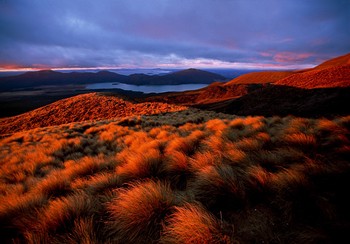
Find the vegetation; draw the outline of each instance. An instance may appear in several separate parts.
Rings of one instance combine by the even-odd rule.
[[[64,99],[26,113],[17,116],[5,118],[0,118],[0,134],[10,133],[41,127],[64,124],[74,122],[79,122],[89,120],[94,120],[111,119],[117,117],[121,118],[122,117],[136,115],[146,115],[155,114],[185,110],[187,107],[163,103],[150,103],[152,102],[135,103],[109,94],[97,93],[90,93]]]
[[[80,122],[23,131],[3,137],[0,141],[0,234],[1,242],[26,243],[227,243],[253,243],[258,242],[281,243],[330,243],[349,242],[350,220],[348,189],[350,182],[350,116],[331,119],[311,119],[292,117],[240,117],[192,109],[159,115],[128,117],[122,119]]]

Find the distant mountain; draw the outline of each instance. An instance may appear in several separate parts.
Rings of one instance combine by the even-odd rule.
[[[29,72],[17,76],[1,77],[0,80],[0,91],[7,91],[17,89],[25,89],[42,86],[52,86],[69,85],[73,84],[77,85],[82,84],[88,84],[102,82],[123,82],[127,80],[127,76],[122,75],[111,72],[106,71],[102,71],[95,73],[81,73],[77,72],[67,73],[63,73],[50,70],[41,70],[43,71]]]
[[[153,76],[142,74],[135,74],[128,76],[128,80],[123,83],[137,85],[146,85],[144,84],[153,85],[167,85],[190,84],[209,84],[215,81],[222,81],[226,80],[226,78],[218,74],[206,71],[195,69],[188,69],[184,70],[171,73],[164,75],[151,75]]]
[[[63,85],[100,83],[104,82],[109,83],[122,83],[136,85],[167,85],[190,84],[209,84],[215,81],[223,81],[227,78],[217,74],[205,71],[194,69],[190,69],[163,75],[155,75],[135,74],[127,76],[107,71],[102,71],[95,73],[88,72],[84,73],[75,72],[69,73],[63,73],[50,70],[46,70],[34,72],[28,72],[20,75],[5,77],[0,77],[0,91],[10,91],[16,89],[25,89],[42,86],[58,86]]]
[[[164,76],[160,77],[160,80],[163,80],[170,84],[182,83],[183,84],[189,83],[194,84],[209,84],[215,81],[222,81],[226,80],[226,78],[220,75],[206,71],[195,69],[188,69],[184,70],[168,74]]]

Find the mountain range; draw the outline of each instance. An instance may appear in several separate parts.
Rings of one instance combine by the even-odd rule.
[[[206,71],[195,69],[187,69],[162,75],[133,74],[128,76],[108,71],[100,71],[96,73],[88,72],[79,72],[63,73],[50,70],[46,70],[31,72],[27,72],[16,76],[0,77],[0,91],[11,91],[17,89],[23,89],[34,88],[42,86],[82,85],[96,83],[122,83],[134,85],[167,85],[190,84],[209,84],[215,81],[224,81],[226,78],[218,74]]]

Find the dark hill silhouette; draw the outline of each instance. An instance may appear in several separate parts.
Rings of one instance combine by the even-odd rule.
[[[179,81],[183,83],[199,83],[206,84],[211,83],[214,81],[222,81],[226,80],[226,78],[220,75],[206,71],[195,69],[189,69],[180,71],[172,73],[171,73],[162,77],[165,80],[170,82],[174,82]]]
[[[136,85],[143,85],[147,84],[152,85],[166,85],[189,84],[209,84],[215,81],[223,81],[227,79],[220,75],[206,71],[195,69],[187,69],[185,70],[179,71],[171,73],[164,75],[155,75],[135,74],[128,76],[128,80],[123,83],[126,83]]]
[[[127,76],[122,75],[115,73],[104,71],[93,73],[88,72],[86,73],[75,72],[69,73],[63,73],[55,71],[49,70],[41,70],[43,71],[29,72],[17,76],[3,77],[0,78],[0,91],[6,91],[16,89],[25,89],[42,86],[56,86],[74,84],[85,84],[103,82],[124,82],[127,78]]]
[[[122,75],[112,72],[106,71],[102,71],[95,73],[88,72],[84,73],[77,72],[67,73],[63,73],[50,70],[46,70],[34,72],[29,72],[19,75],[7,77],[0,77],[0,91],[10,91],[16,89],[27,89],[40,86],[51,86],[87,84],[104,82],[111,83],[123,83],[137,85],[166,85],[189,84],[197,84],[201,83],[205,84],[209,84],[215,81],[221,81],[225,80],[225,77],[214,73],[195,69],[190,69],[182,71],[176,72],[164,75],[154,75],[136,74],[128,76]]]

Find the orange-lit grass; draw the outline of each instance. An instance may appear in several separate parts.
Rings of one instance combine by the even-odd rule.
[[[44,242],[61,243],[96,242],[105,243],[156,242],[160,240],[165,243],[187,241],[179,234],[182,230],[185,235],[212,241],[269,242],[274,243],[300,241],[339,242],[340,238],[347,238],[350,215],[347,210],[350,202],[346,199],[350,176],[349,158],[350,154],[350,117],[338,118],[333,120],[286,117],[282,118],[240,117],[210,120],[211,113],[197,112],[193,114],[187,111],[159,116],[141,117],[110,121],[89,122],[50,127],[15,134],[0,140],[0,226],[1,238],[6,242],[20,242],[31,243]],[[192,222],[209,229],[210,234],[195,231],[196,227],[187,228]]]
[[[172,208],[178,201],[176,197],[167,184],[151,181],[147,181],[145,182],[135,183],[126,189],[122,189],[117,192],[117,197],[108,204],[108,210],[110,214],[109,229],[108,234],[114,242],[127,243],[134,243],[151,242],[152,240],[156,240],[160,237],[161,225],[166,215],[170,213]]]
[[[38,232],[49,233],[59,233],[70,232],[76,221],[82,218],[91,218],[96,215],[101,207],[102,207],[97,200],[98,199],[92,197],[85,193],[80,191],[74,194],[70,195],[66,197],[58,198],[54,200],[50,201],[43,211],[38,214],[38,222],[36,222],[35,228]]]
[[[166,226],[161,238],[160,243],[229,243],[233,243],[229,236],[222,233],[222,229],[220,221],[202,207],[196,204],[187,204],[182,207],[176,207],[174,213],[168,218]]]

